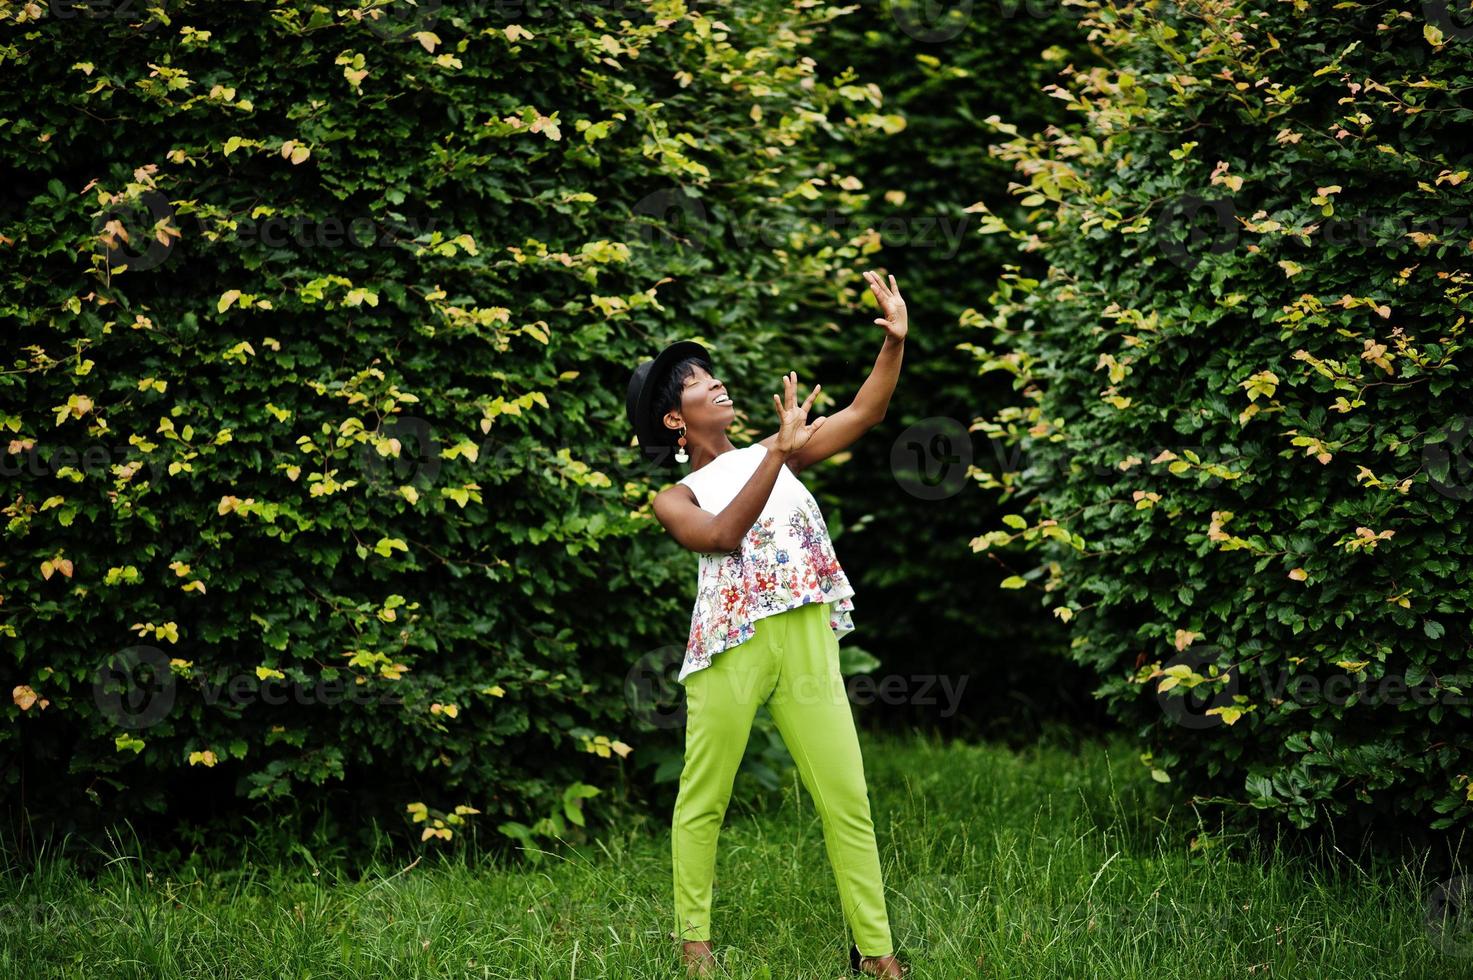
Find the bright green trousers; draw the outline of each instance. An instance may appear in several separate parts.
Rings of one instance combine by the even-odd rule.
[[[766,703],[821,819],[824,841],[849,930],[862,956],[881,956],[893,953],[880,865],[857,734],[839,666],[838,640],[830,626],[830,603],[811,603],[757,620],[755,636],[717,654],[709,666],[686,676],[687,720],[684,763],[672,821],[672,852],[676,937],[684,941],[709,940],[712,896],[718,836],[757,708]]]

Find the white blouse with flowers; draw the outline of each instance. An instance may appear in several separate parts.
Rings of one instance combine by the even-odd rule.
[[[686,652],[677,680],[682,683],[692,673],[708,666],[717,654],[756,635],[755,620],[811,603],[831,602],[830,625],[839,638],[852,631],[853,588],[838,562],[819,505],[796,475],[784,464],[758,518],[737,549],[725,554],[705,553],[699,554],[698,585]],[[702,510],[718,515],[743,488],[764,458],[768,448],[759,443],[726,452],[677,481],[692,490]]]

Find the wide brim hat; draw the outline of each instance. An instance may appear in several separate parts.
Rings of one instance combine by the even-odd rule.
[[[694,341],[677,341],[663,349],[654,359],[643,362],[634,371],[630,379],[626,401],[628,419],[644,455],[649,460],[666,465],[671,463],[678,433],[665,427],[653,414],[653,399],[662,381],[673,366],[688,357],[699,357],[710,363],[710,354],[704,346]]]

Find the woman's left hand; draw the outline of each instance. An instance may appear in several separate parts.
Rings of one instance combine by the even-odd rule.
[[[884,327],[888,338],[904,340],[908,331],[908,320],[905,302],[901,296],[894,276],[890,274],[888,288],[877,273],[867,270],[864,275],[867,280],[879,306],[886,316],[877,318],[873,322]]]

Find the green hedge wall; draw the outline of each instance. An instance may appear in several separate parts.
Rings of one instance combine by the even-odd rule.
[[[995,473],[1000,456],[985,432],[970,429],[973,417],[995,411],[1012,399],[1006,379],[978,379],[972,358],[955,349],[972,334],[957,323],[977,301],[975,283],[991,282],[1012,258],[1011,242],[980,233],[986,214],[973,207],[983,201],[1004,215],[1022,212],[1006,195],[1012,166],[988,152],[984,119],[1001,112],[1022,127],[1041,128],[1059,113],[1044,88],[1071,59],[1092,57],[1073,8],[1041,3],[937,4],[922,0],[871,3],[832,23],[815,45],[814,56],[835,72],[853,69],[855,83],[867,86],[888,125],[835,148],[833,159],[859,182],[852,206],[838,217],[851,229],[873,229],[873,247],[906,295],[912,323],[904,369],[884,424],[858,443],[844,465],[814,469],[814,486],[831,518],[847,526],[836,547],[860,590],[864,635],[854,637],[882,661],[875,675],[905,677],[904,694],[873,702],[867,717],[897,727],[936,728],[951,734],[1027,741],[1049,722],[1079,726],[1106,720],[1089,694],[1094,676],[1067,658],[1067,632],[1028,598],[996,587],[1008,573],[997,562],[979,566],[969,547],[979,522],[994,522],[1002,512],[996,497],[968,473]],[[866,370],[873,356],[867,344],[851,344],[826,356],[816,378],[828,385]],[[923,693],[931,677],[945,678],[956,697]]]
[[[1047,257],[1047,274],[1004,276],[990,307],[973,317],[980,370],[1012,374],[1022,400],[987,423],[1021,450],[1005,494],[1016,510],[974,542],[979,551],[1028,543],[1038,557],[1003,584],[1031,591],[1073,630],[1073,657],[1099,674],[1099,696],[1138,733],[1151,772],[1236,816],[1278,819],[1299,827],[1384,823],[1399,835],[1465,826],[1473,813],[1470,624],[1469,311],[1473,200],[1473,28],[1439,5],[1208,2],[1092,6],[1084,27],[1097,32],[1108,68],[1076,72],[1055,91],[1072,123],[1002,143],[1029,218],[1010,229],[1025,254]]]
[[[0,399],[5,517],[0,602],[5,721],[0,737],[7,806],[40,829],[90,831],[113,817],[158,814],[157,826],[241,827],[241,817],[322,807],[352,833],[376,821],[414,840],[571,838],[610,813],[647,744],[671,741],[672,718],[648,710],[660,666],[644,654],[684,643],[695,564],[660,532],[647,504],[670,476],[640,462],[623,417],[631,367],[677,337],[704,338],[737,374],[777,377],[793,348],[785,328],[807,304],[832,302],[836,272],[859,248],[814,232],[808,221],[842,194],[821,149],[882,123],[860,94],[829,83],[801,51],[830,12],[767,1],[710,6],[655,0],[625,4],[6,3],[1,48],[0,316],[9,324]],[[792,231],[777,247],[755,248],[738,232],[764,220]]]

